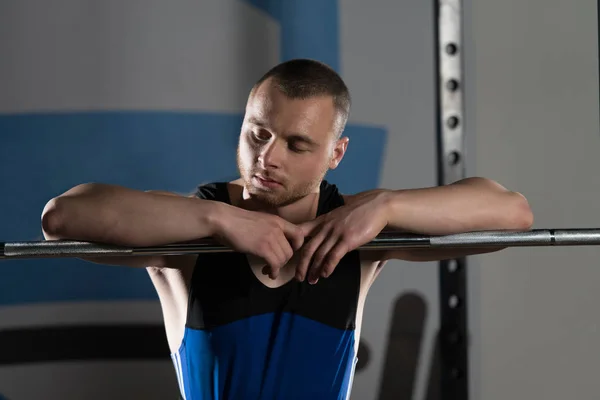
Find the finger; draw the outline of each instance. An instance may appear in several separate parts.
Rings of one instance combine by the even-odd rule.
[[[313,231],[321,225],[322,219],[323,218],[319,217],[315,219],[314,220],[308,221],[298,225],[302,233],[303,237],[308,237],[313,236]]]
[[[308,269],[307,274],[309,283],[313,284],[317,283],[318,279],[321,274],[322,263],[328,255],[329,251],[336,245],[339,239],[331,232],[329,236],[323,241],[319,247],[315,252],[311,263]]]
[[[271,277],[276,264],[276,257],[271,253],[267,254],[269,255],[261,255],[261,257],[266,263],[266,264],[262,269],[262,273]]]
[[[268,274],[272,279],[276,279],[273,277],[277,274],[280,267],[281,261],[284,257],[283,251],[277,243],[273,243],[273,241],[269,241],[268,245],[265,246],[265,248],[260,256],[262,258],[266,261],[269,268]]]
[[[283,231],[285,236],[291,245],[292,251],[296,251],[300,249],[304,243],[305,239],[304,231],[301,227],[291,223],[286,220],[283,227]]]
[[[321,267],[320,276],[326,278],[330,276],[333,272],[341,260],[346,254],[349,248],[348,244],[343,240],[339,240],[332,249],[329,250],[328,254]]]
[[[279,275],[280,270],[286,265],[293,256],[294,252],[289,242],[283,234],[279,242],[279,246],[283,255],[283,259],[281,261],[279,269],[274,271],[274,279],[276,279]]]
[[[273,248],[276,259],[274,266],[271,267],[270,278],[275,280],[279,275],[280,271],[287,262],[288,258],[288,255],[291,251],[291,247],[283,235],[279,240],[273,243]]]
[[[321,244],[326,238],[328,234],[328,230],[324,230],[320,231],[313,236],[305,245],[303,249],[297,266],[296,277],[297,280],[302,281],[305,279],[308,268],[312,260],[314,252],[318,249]]]

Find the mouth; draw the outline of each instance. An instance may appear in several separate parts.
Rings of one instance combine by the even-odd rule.
[[[278,181],[271,179],[259,174],[257,174],[253,176],[253,178],[258,184],[260,186],[271,189],[276,188],[282,186],[282,184]]]

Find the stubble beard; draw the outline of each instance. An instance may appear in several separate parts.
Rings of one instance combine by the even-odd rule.
[[[252,182],[253,171],[244,168],[241,158],[239,148],[237,149],[237,163],[238,171],[243,182],[245,190],[251,195],[253,200],[267,207],[273,208],[282,207],[293,203],[301,199],[314,192],[321,182],[327,171],[327,167],[323,167],[321,172],[318,177],[310,181],[291,186],[287,186],[281,190],[274,192],[261,189],[254,186]]]

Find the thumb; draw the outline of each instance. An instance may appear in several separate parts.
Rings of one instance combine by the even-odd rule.
[[[320,222],[320,218],[316,218],[316,219],[304,222],[304,223],[298,225],[304,237],[305,238],[311,236],[314,230],[316,229]]]

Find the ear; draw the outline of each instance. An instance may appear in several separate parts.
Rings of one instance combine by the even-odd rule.
[[[349,140],[348,136],[339,138],[334,145],[332,157],[329,163],[329,168],[333,170],[338,166],[345,154]]]

